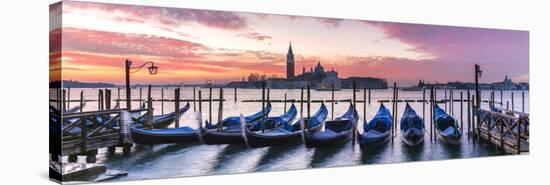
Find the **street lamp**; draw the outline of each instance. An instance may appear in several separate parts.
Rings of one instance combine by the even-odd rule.
[[[480,65],[476,64],[475,65],[475,83],[476,99],[475,99],[477,107],[479,108],[481,107],[480,104],[481,99],[480,96],[481,92],[480,94],[479,79],[482,75],[482,72],[480,68]],[[479,118],[478,121],[479,123]]]
[[[135,73],[139,71],[148,64],[151,64],[148,68],[149,74],[152,75],[156,75],[158,72],[158,67],[154,65],[153,61],[148,61],[140,66],[136,67],[131,67],[132,63],[133,62],[127,59],[126,58],[125,65],[125,71],[126,99],[126,108],[131,111],[131,98],[130,79],[130,73]],[[135,71],[130,71],[130,70],[134,70]]]
[[[479,65],[476,64],[475,66],[476,70],[476,76],[477,78],[481,78],[482,76],[482,72]]]

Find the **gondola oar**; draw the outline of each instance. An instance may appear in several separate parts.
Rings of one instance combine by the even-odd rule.
[[[245,145],[245,146],[250,147],[248,143],[248,140],[245,129],[246,129],[246,122],[244,117],[242,113],[240,115],[241,131],[242,135]],[[263,124],[262,125],[263,127]]]
[[[197,132],[197,135],[200,143],[203,144],[204,144],[204,141],[202,135],[203,130],[202,123],[202,116],[201,112],[195,112],[195,120],[197,124],[199,129],[194,130]]]
[[[301,116],[300,121],[300,126],[302,131],[301,135],[302,141],[302,143],[305,143],[305,123],[303,118]]]

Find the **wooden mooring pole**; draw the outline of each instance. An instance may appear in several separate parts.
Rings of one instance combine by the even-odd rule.
[[[396,107],[396,84],[395,81],[393,87],[392,104],[392,119],[391,136],[391,141],[392,145],[394,141],[395,130],[394,125],[395,125],[394,121],[396,116],[396,111],[395,113]]]
[[[161,88],[161,114],[164,114],[164,88]]]
[[[112,109],[111,108],[111,89],[105,89],[105,103],[106,101],[105,108],[108,110]]]
[[[120,88],[117,88],[117,102],[116,107],[120,108],[120,98],[121,100],[120,92]]]
[[[223,119],[223,101],[224,103],[223,98],[224,100],[223,93],[223,88],[220,88],[219,91],[220,95],[219,93],[219,101],[218,118],[218,123],[221,123]]]
[[[305,109],[303,109],[304,93],[304,89],[302,86],[301,90],[300,103],[300,118],[303,118],[303,110]]]
[[[153,107],[151,93],[151,85],[148,85],[147,105],[147,115],[148,113],[147,120],[147,124],[149,128],[150,129],[154,129],[153,124]]]
[[[367,95],[366,97],[367,92],[365,91],[367,91],[365,87],[363,90],[363,101],[364,99],[363,104],[363,119],[366,120],[367,110],[366,106],[367,104]]]
[[[103,94],[103,90],[101,89],[99,89],[98,94],[98,110],[104,110],[103,105],[103,98],[104,98]]]
[[[511,110],[514,111],[515,111],[514,98],[514,94],[515,93],[511,92]]]
[[[265,115],[264,117],[265,113],[265,82],[262,82],[262,111],[261,128],[261,132],[264,133],[265,121]]]
[[[270,88],[267,88],[267,96],[266,99],[267,97],[267,102],[270,102]]]
[[[434,116],[434,110],[433,112],[434,106],[434,87],[431,87],[430,92],[430,141],[433,141],[433,137],[434,133],[433,132]]]
[[[463,121],[464,123],[463,116],[463,92],[460,92],[460,118],[461,125],[460,128],[462,133],[463,131]]]
[[[371,90],[369,87],[368,92],[368,103],[370,106],[371,102]]]
[[[64,110],[62,108],[62,92],[61,88],[56,88],[56,100],[57,100],[56,104],[56,108],[60,110]]]
[[[69,86],[67,89],[67,102],[66,109],[69,109],[70,107],[70,103],[71,99],[70,101],[71,97],[70,99],[71,95],[71,90]]]
[[[212,123],[212,85],[209,85],[209,122]],[[219,129],[221,129],[220,127]]]
[[[521,154],[521,131],[520,127],[523,122],[523,119],[519,119],[516,123],[516,128],[519,128],[517,129],[516,146],[516,150],[518,155]]]
[[[83,112],[84,102],[85,101],[84,98],[84,93],[83,95],[84,91],[81,91],[80,94],[80,112],[82,113]]]
[[[334,95],[335,87],[334,83],[332,84],[331,85],[331,119],[334,120],[334,104],[335,106],[334,99]]]
[[[453,90],[451,89],[449,89],[449,107],[450,115],[453,117],[455,117],[454,112],[454,99]]]
[[[307,117],[306,128],[305,126],[307,132],[308,131],[309,131],[311,124],[311,98],[310,87],[308,84],[307,91]]]
[[[489,106],[491,107],[495,105],[495,91],[491,91],[491,96],[489,98]],[[491,110],[491,108],[488,109]]]
[[[399,125],[397,122],[398,112],[399,106],[398,108],[399,103],[398,105],[399,101],[398,103],[399,97],[398,99],[399,95],[399,90],[396,86],[395,93],[395,108],[393,124],[394,132],[394,137],[397,136],[398,129],[398,125]]]
[[[201,115],[200,117],[202,117],[202,92],[200,89],[198,92],[198,110]]]
[[[80,118],[80,124],[81,132],[80,139],[82,143],[81,144],[81,151],[85,152],[86,150],[87,152],[88,138],[87,140],[88,130],[87,121],[86,117],[82,115]],[[81,102],[83,102],[82,100],[84,99],[83,94],[81,91]],[[77,155],[74,156],[75,161],[73,162],[76,162]]]
[[[139,103],[138,107],[141,107],[142,103],[143,103],[142,98],[142,87],[140,87],[139,98]]]
[[[479,115],[480,110],[481,106],[481,91],[479,87],[479,79],[481,76],[482,72],[479,65],[477,64],[475,64],[475,71],[474,75],[475,81],[475,105],[477,106],[473,107],[473,112],[476,113],[475,117],[477,118],[474,124],[473,125],[473,129],[478,128],[477,133],[475,130],[474,132],[476,136],[476,138],[479,138],[480,128],[479,130],[479,125],[481,121],[481,117]],[[475,138],[474,140],[474,145],[475,143]]]
[[[423,92],[422,105],[422,115],[424,116],[422,116],[424,128],[426,128],[425,121],[426,117],[425,116],[426,114],[425,113],[426,97],[426,90],[427,89],[423,88]]]
[[[284,105],[283,114],[286,112],[287,108],[287,93],[284,93]]]
[[[470,138],[470,133],[471,129],[470,131],[471,125],[471,100],[472,100],[470,95],[470,91],[468,89],[467,94],[467,121],[468,131],[467,129],[468,134],[468,138]]]
[[[180,102],[180,89],[179,87],[175,89],[174,90],[174,109],[176,113],[175,116],[175,123],[174,127],[177,128],[179,128],[180,113],[179,114]]]
[[[234,102],[237,102],[238,98],[236,97],[238,97],[237,88],[236,86],[234,89]]]
[[[353,93],[352,94],[353,100],[352,98],[353,108],[356,109],[356,83],[354,80],[352,83]],[[355,146],[356,140],[356,136],[357,132],[356,130],[356,126],[353,126],[352,131],[352,147]]]
[[[477,114],[476,107],[476,94],[472,95],[472,108],[471,106],[472,114],[472,118],[471,116],[472,122],[471,127],[472,125],[471,132],[472,132],[473,144],[475,144],[476,136],[476,119],[477,117],[476,112]]]
[[[447,95],[447,89],[444,89],[444,101],[445,99],[444,104],[445,105],[444,108],[447,113],[448,108],[447,110],[447,104],[448,100]]]
[[[67,92],[66,89],[62,89],[61,92],[61,102],[60,100],[61,104],[61,112],[65,112],[67,109],[66,100],[66,96]]]
[[[193,86],[193,111],[196,112],[196,88],[197,87]]]

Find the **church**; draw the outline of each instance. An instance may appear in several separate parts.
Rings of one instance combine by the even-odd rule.
[[[295,75],[295,60],[291,42],[289,45],[286,60],[286,79],[280,78],[273,78],[265,80],[268,88],[283,89],[289,89],[304,88],[309,85],[312,88],[319,90],[331,90],[333,85],[335,90],[339,90],[342,88],[352,88],[353,81],[357,83],[357,88],[362,88],[383,89],[388,87],[385,79],[372,78],[368,77],[350,77],[346,79],[340,79],[338,76],[338,72],[333,69],[326,71],[319,61],[315,67],[310,67],[309,71],[306,71],[306,67],[303,65],[301,74]]]
[[[310,70],[306,72],[306,69],[304,65],[302,68],[302,73],[299,75],[295,76],[295,71],[294,73],[295,65],[294,55],[293,53],[292,46],[290,43],[289,48],[287,53],[286,70],[287,68],[286,75],[286,79],[289,80],[298,80],[315,81],[319,81],[327,77],[333,77],[338,78],[338,73],[332,69],[329,71],[325,72],[324,68],[319,61],[315,67],[316,68],[310,68]]]

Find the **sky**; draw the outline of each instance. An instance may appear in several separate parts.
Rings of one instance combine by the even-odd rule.
[[[341,78],[355,76],[384,78],[402,85],[411,85],[423,80],[430,82],[473,81],[474,63],[480,64],[483,71],[482,82],[502,81],[506,74],[516,82],[529,82],[529,33],[524,31],[472,28],[341,19],[217,11],[69,1],[50,6],[50,71],[62,71],[62,79],[69,80],[122,84],[124,80],[124,60],[129,59],[137,66],[151,60],[159,67],[158,75],[149,75],[146,69],[132,74],[132,83],[203,83],[209,80],[219,83],[240,80],[252,73],[256,73],[286,77],[286,53],[291,42],[295,58],[295,71],[299,74],[304,66],[308,70],[319,62],[327,69],[337,70]],[[52,41],[62,44],[52,45]]]

